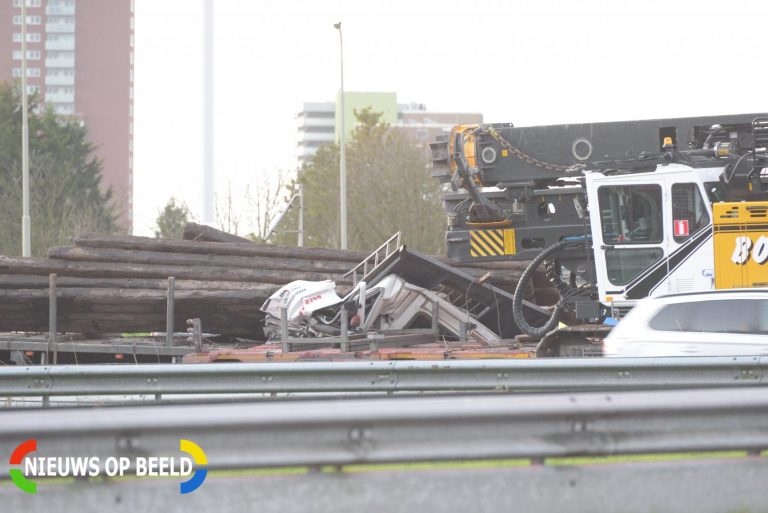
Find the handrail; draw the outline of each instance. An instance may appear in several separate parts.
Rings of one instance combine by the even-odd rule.
[[[353,285],[365,279],[368,275],[372,271],[391,254],[401,247],[401,232],[399,231],[394,234],[368,256],[349,271],[343,275],[345,278],[351,275],[353,279]],[[362,266],[362,274],[358,279],[358,272]],[[392,244],[394,248],[390,250]]]

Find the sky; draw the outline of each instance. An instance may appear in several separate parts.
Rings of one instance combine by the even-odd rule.
[[[344,82],[346,91],[394,91],[400,103],[423,102],[430,111],[481,112],[486,122],[512,122],[518,126],[758,112],[767,112],[768,2],[759,0],[574,1],[558,0],[496,1],[414,0],[214,0],[214,167],[217,202],[231,195],[236,206],[243,204],[245,188],[274,182],[279,173],[290,178],[296,167],[297,115],[305,101],[332,101],[339,89],[339,35],[332,24],[342,20],[344,43]],[[173,197],[187,205],[198,220],[201,216],[203,137],[203,0],[135,0],[134,191],[134,234],[151,236],[159,210]]]

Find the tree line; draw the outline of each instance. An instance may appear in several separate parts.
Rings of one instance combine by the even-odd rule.
[[[354,113],[358,121],[346,148],[348,195],[348,244],[351,250],[372,250],[397,231],[402,231],[405,242],[411,247],[432,254],[442,253],[444,226],[439,184],[430,177],[428,156],[421,146],[404,132],[380,122],[381,114],[365,109]],[[43,256],[49,247],[67,244],[78,234],[86,232],[112,233],[120,231],[111,189],[101,188],[102,163],[94,154],[94,147],[87,139],[87,128],[76,117],[56,115],[51,108],[44,108],[38,95],[29,97],[30,204],[32,256]],[[257,241],[295,246],[298,208],[291,208],[273,234],[267,232],[300,183],[304,189],[304,238],[306,246],[339,248],[340,236],[339,203],[339,144],[329,144],[319,148],[315,155],[287,182],[282,175],[270,183],[258,183],[245,191],[243,201],[233,202],[232,193],[217,202],[219,227],[236,232],[240,225],[252,226],[253,232],[245,235]],[[22,114],[19,82],[0,82],[0,254],[17,255],[21,253],[22,185],[21,144]],[[191,215],[187,206],[172,199],[158,214],[156,236],[177,239]]]
[[[397,231],[401,231],[406,245],[429,254],[442,254],[445,223],[441,202],[440,185],[431,177],[429,160],[425,150],[407,133],[380,122],[381,115],[368,108],[355,113],[357,123],[346,148],[346,157],[348,200],[348,245],[350,249],[372,251]],[[339,193],[339,144],[328,144],[320,147],[311,160],[300,169],[295,180],[288,185],[288,197],[292,194],[298,184],[303,184],[305,213],[305,246],[338,247],[340,242]],[[286,231],[296,229],[298,209],[293,209],[283,221],[273,241],[280,244],[295,244],[295,234]]]
[[[49,247],[67,243],[77,234],[88,231],[93,232],[111,233],[119,230],[116,220],[115,207],[110,189],[100,189],[102,162],[93,155],[94,147],[87,139],[87,130],[77,118],[57,116],[51,108],[43,109],[38,95],[30,95],[28,109],[31,240],[32,256],[43,256]],[[21,90],[16,82],[1,82],[0,87],[0,254],[21,255],[22,181],[21,138],[22,127]]]
[[[348,196],[348,245],[350,249],[372,251],[397,231],[401,231],[406,245],[429,254],[441,254],[444,250],[443,238],[445,228],[439,183],[431,177],[429,159],[424,148],[404,132],[380,122],[381,114],[365,109],[355,113],[357,123],[346,149]],[[328,144],[320,147],[311,159],[298,170],[295,179],[286,182],[283,172],[270,183],[260,182],[241,191],[241,197],[234,198],[230,187],[226,195],[216,197],[217,224],[220,229],[236,233],[240,226],[249,225],[254,231],[243,235],[255,241],[294,246],[297,242],[298,209],[296,205],[286,214],[273,234],[268,233],[272,224],[301,184],[304,190],[304,246],[337,248],[340,243],[339,144]],[[172,198],[158,216],[156,237],[177,238],[191,215],[189,209]],[[231,209],[236,202],[241,208]]]

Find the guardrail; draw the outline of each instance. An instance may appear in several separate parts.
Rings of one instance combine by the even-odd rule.
[[[179,438],[193,440],[206,452],[209,469],[339,465],[429,461],[590,456],[699,451],[763,450],[768,448],[768,388],[727,389],[560,394],[489,395],[291,400],[256,402],[6,411],[0,423],[0,446],[11,449],[27,438],[36,438],[39,451],[47,456],[91,455],[107,458],[119,450],[121,455],[165,456],[178,454]],[[0,475],[8,476],[8,459],[0,459]]]
[[[768,388],[611,392],[568,394],[541,394],[404,397],[333,400],[286,400],[267,402],[18,411],[5,412],[0,423],[0,476],[9,476],[7,453],[22,441],[35,438],[39,456],[139,457],[178,456],[179,439],[193,440],[206,453],[210,478],[191,499],[183,500],[173,479],[147,480],[120,479],[97,482],[41,483],[36,498],[7,486],[3,501],[7,507],[41,512],[55,504],[57,511],[103,511],[104,506],[117,504],[129,511],[141,510],[151,504],[166,511],[195,511],[207,508],[244,512],[259,504],[259,511],[307,511],[354,511],[365,506],[377,510],[489,511],[512,503],[526,511],[562,511],[565,503],[571,512],[602,511],[668,511],[673,512],[762,511],[768,499],[768,490],[764,485],[768,459],[759,456],[679,462],[628,463],[587,467],[550,465],[545,458],[701,451],[744,451],[756,455],[768,446]],[[345,470],[345,465],[417,463],[432,462],[421,470],[388,467],[384,470]],[[243,470],[291,466],[305,469],[291,474],[261,475]],[[485,461],[487,467],[435,468],[439,461]],[[532,459],[524,468],[511,468],[502,463],[509,458]],[[496,469],[488,460],[502,462]]]
[[[493,391],[623,390],[657,388],[756,386],[768,384],[768,357],[702,357],[662,358],[424,361],[254,363],[181,365],[176,364],[6,367],[0,369],[0,396],[16,397],[31,396],[78,396],[118,394],[125,395],[273,393],[420,392]]]

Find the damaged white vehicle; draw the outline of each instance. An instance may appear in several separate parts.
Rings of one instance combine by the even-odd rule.
[[[305,281],[295,281],[281,288],[268,299],[260,309],[266,314],[265,334],[269,340],[280,340],[282,317],[285,312],[290,337],[318,337],[339,336],[341,332],[341,313],[345,308],[349,317],[348,328],[350,335],[372,332],[386,332],[435,327],[432,321],[435,317],[440,335],[448,339],[458,340],[463,339],[485,345],[494,345],[500,343],[500,338],[496,333],[473,318],[463,309],[450,302],[440,293],[422,288],[406,281],[396,274],[389,274],[368,288],[365,282],[358,283],[352,291],[343,298],[337,294],[335,282],[328,280],[315,282]]]

